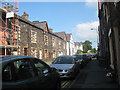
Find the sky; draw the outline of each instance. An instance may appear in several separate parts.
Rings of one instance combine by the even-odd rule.
[[[53,32],[61,32],[72,33],[74,41],[79,42],[87,40],[89,40],[93,43],[92,46],[96,48],[97,46],[98,33],[97,30],[99,24],[98,15],[97,2],[92,2],[92,0],[87,0],[84,2],[19,2],[19,13],[17,14],[22,15],[24,11],[25,12],[28,14],[29,14],[29,20],[32,21],[47,21],[48,23],[49,28],[52,28],[53,30]],[[93,30],[90,29],[93,28]]]

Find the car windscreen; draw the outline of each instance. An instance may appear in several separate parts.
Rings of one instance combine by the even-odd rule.
[[[75,55],[76,57],[76,59],[82,59],[82,55]]]
[[[74,62],[73,63],[74,59],[71,57],[57,57],[53,63],[54,64],[73,64]]]

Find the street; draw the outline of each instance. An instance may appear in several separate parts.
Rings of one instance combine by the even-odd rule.
[[[31,2],[29,1],[21,2],[21,0],[16,0],[12,1],[6,0],[0,0],[0,58],[1,68],[0,75],[1,77],[0,84],[3,89],[8,88],[45,88],[70,89],[99,88],[101,89],[105,88],[120,89],[120,0],[106,0],[88,0],[83,0],[83,2],[80,0],[70,1],[72,0],[64,0],[65,2],[59,0],[54,2],[48,1],[44,3],[35,0]]]
[[[80,71],[77,76],[73,81],[69,80],[63,81],[62,84],[62,88],[70,88],[68,89],[75,88],[112,88],[117,89],[118,87],[116,83],[111,83],[107,82],[106,76],[106,72],[104,68],[99,66],[98,64],[98,60],[92,60],[82,69],[80,69]]]

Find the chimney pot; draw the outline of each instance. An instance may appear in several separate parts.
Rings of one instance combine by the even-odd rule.
[[[24,12],[22,16],[24,18],[28,20],[29,15],[25,12]]]

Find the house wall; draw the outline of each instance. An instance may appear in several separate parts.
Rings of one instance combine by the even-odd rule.
[[[48,28],[47,22],[42,22],[42,24],[38,22],[38,25],[34,25],[36,24],[34,23],[29,21],[28,18],[29,15],[28,14],[24,12],[25,13],[21,16],[17,16],[17,20],[16,17],[9,18],[8,21],[9,21],[8,24],[8,29],[9,27],[12,31],[13,30],[12,25],[13,24],[18,25],[20,29],[19,30],[19,34],[17,39],[15,40],[18,41],[15,48],[9,47],[11,50],[17,50],[14,52],[15,53],[10,55],[27,55],[36,57],[41,59],[46,62],[52,61],[55,58],[60,55],[65,55],[67,54],[66,43],[67,45],[66,39],[64,39],[60,37],[49,31],[49,26]],[[0,19],[0,25],[4,27],[1,21]],[[6,16],[4,15],[3,15],[0,13],[1,16]],[[39,25],[42,25],[41,28]],[[10,8],[12,9],[12,5]],[[53,47],[53,43],[54,41],[54,45]],[[5,52],[4,48],[3,51],[4,52]],[[13,38],[13,36],[10,37]],[[55,38],[54,39],[54,40],[51,39]],[[8,6],[7,8],[9,9]],[[43,26],[46,25],[45,27]],[[47,46],[46,44],[47,41]],[[47,36],[47,40],[46,38]],[[17,46],[18,44],[18,48]]]
[[[120,44],[120,32],[117,26],[116,28],[115,26],[114,30],[115,34],[114,32],[115,36],[115,41],[116,49],[115,47],[116,51],[116,60],[117,58],[116,62],[117,66],[116,64],[117,71],[115,72],[119,74],[117,74],[117,78],[119,82],[120,85],[120,46],[119,48]]]
[[[101,54],[103,53],[102,52],[106,51],[103,49],[108,49],[108,51],[107,52],[111,54],[109,55],[111,56],[105,54],[107,58],[107,55],[109,58],[108,57],[109,62],[104,64],[107,66],[110,66],[113,70],[115,74],[115,80],[118,81],[118,82],[120,86],[120,46],[119,48],[120,44],[120,25],[119,27],[120,21],[120,2],[103,2],[101,6],[101,10],[99,11],[100,27],[99,33],[100,35],[100,39],[99,37],[100,41],[100,48],[101,56],[105,56]],[[106,43],[106,46],[105,44],[107,41],[109,46],[108,47]],[[108,35],[107,37],[105,34],[105,33]],[[108,37],[108,42],[107,40]],[[104,39],[105,38],[107,39]]]
[[[70,42],[67,42],[66,46],[67,48],[66,47],[67,51],[67,55],[70,55]]]

